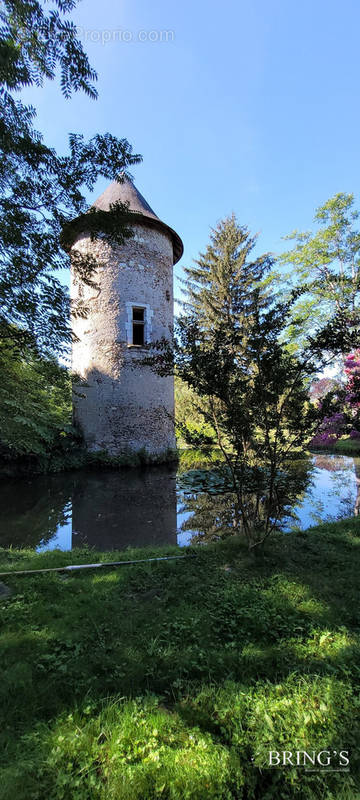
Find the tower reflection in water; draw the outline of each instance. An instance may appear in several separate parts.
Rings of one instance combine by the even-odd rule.
[[[81,472],[44,476],[0,483],[0,503],[2,510],[0,525],[0,547],[27,547],[41,550],[59,548],[65,550],[85,546],[104,551],[125,548],[129,546],[138,547],[177,543],[176,510],[176,474],[174,470],[163,468],[147,470],[127,470],[115,472]]]
[[[160,470],[130,470],[123,473],[111,473],[89,474],[86,481],[75,482],[72,498],[73,507],[72,520],[72,546],[88,546],[103,550],[120,549],[130,546],[136,547],[177,543],[176,506],[176,472]]]

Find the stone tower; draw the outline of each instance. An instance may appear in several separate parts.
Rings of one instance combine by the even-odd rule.
[[[174,389],[172,377],[162,377],[141,363],[145,353],[144,345],[163,337],[171,338],[173,326],[173,265],[181,258],[183,247],[180,237],[156,216],[146,201],[130,181],[126,180],[122,183],[113,182],[93,205],[104,211],[117,201],[128,202],[134,236],[121,246],[109,244],[103,237],[92,242],[88,232],[78,233],[69,251],[73,255],[76,250],[94,255],[98,264],[94,278],[98,289],[88,287],[72,274],[71,294],[74,299],[81,297],[89,308],[87,318],[74,320],[72,329],[77,338],[73,345],[72,367],[87,383],[79,389],[75,387],[74,420],[81,430],[89,451],[105,451],[113,456],[144,450],[149,454],[160,458],[175,447],[174,418]]]

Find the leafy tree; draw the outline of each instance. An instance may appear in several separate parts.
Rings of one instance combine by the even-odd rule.
[[[39,0],[4,0],[0,18],[0,153],[0,300],[1,304],[0,333],[3,338],[36,344],[37,350],[46,353],[60,351],[70,340],[68,293],[59,280],[58,271],[70,264],[66,251],[70,242],[69,221],[84,214],[86,210],[85,190],[92,190],[99,176],[117,180],[131,165],[140,161],[140,156],[134,154],[126,139],[117,139],[110,134],[96,135],[87,143],[81,134],[69,134],[69,154],[61,156],[45,143],[34,127],[35,110],[23,104],[15,95],[23,86],[42,85],[44,79],[53,79],[59,70],[62,93],[68,98],[72,91],[84,90],[92,99],[96,97],[94,83],[96,76],[76,35],[76,26],[66,17],[75,5],[74,0],[55,0],[52,9]],[[87,226],[95,238],[101,230],[112,240],[121,243],[131,234],[127,225],[126,206],[118,204],[109,212],[94,211],[86,216]],[[83,279],[90,281],[95,264],[91,257],[79,256],[75,267]],[[85,308],[75,308],[73,313],[87,313]]]
[[[4,339],[0,343],[0,368],[1,372],[0,395],[0,412],[1,452],[3,459],[16,458],[29,454],[39,458],[72,446],[71,407],[71,378],[66,368],[59,365],[55,359],[45,359],[35,356],[32,348],[27,349],[22,346],[22,352],[13,353],[14,346]],[[45,458],[47,467],[49,459]]]
[[[92,69],[77,37],[74,23],[66,19],[65,15],[76,7],[76,0],[54,0],[54,8],[45,13],[43,4],[37,0],[4,0],[1,12],[0,49],[1,56],[0,81],[11,90],[34,84],[41,86],[45,78],[54,79],[57,67],[60,66],[61,87],[65,96],[70,97],[72,90],[82,89],[91,97],[96,97],[97,93],[93,83],[97,79],[96,72]]]
[[[318,231],[300,233],[296,231],[284,238],[290,241],[295,241],[295,246],[281,256],[280,263],[284,266],[290,265],[292,272],[287,277],[290,286],[300,286],[303,291],[292,311],[292,324],[287,332],[296,340],[301,332],[306,335],[338,314],[347,316],[349,322],[357,323],[359,315],[360,293],[360,232],[356,226],[359,214],[354,205],[354,198],[352,194],[338,193],[317,209],[314,219],[318,226]],[[284,286],[284,273],[278,277]]]
[[[213,441],[214,432],[211,426],[205,422],[199,407],[201,400],[189,386],[177,376],[175,376],[175,418],[177,434],[181,445],[196,445],[202,446],[211,445]]]
[[[303,293],[298,303],[294,305],[291,324],[287,333],[298,344],[301,337],[333,320],[342,319],[342,324],[350,327],[355,334],[354,343],[355,347],[359,345],[358,331],[360,308],[360,232],[357,228],[359,213],[354,206],[354,198],[352,194],[338,193],[316,211],[315,220],[319,226],[316,233],[294,233],[286,238],[295,241],[295,248],[282,256],[282,262],[292,265],[293,271],[291,281],[302,287]],[[323,392],[319,409],[323,415],[322,423],[313,441],[314,445],[330,445],[346,432],[356,436],[359,425],[357,404],[353,390],[349,384],[348,362],[353,356],[347,355],[343,348],[337,361],[339,376],[333,387],[329,386],[327,392]]]

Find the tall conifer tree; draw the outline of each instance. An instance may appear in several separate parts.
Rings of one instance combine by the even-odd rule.
[[[164,344],[161,359],[161,368],[170,370],[173,357],[176,374],[197,393],[199,400],[198,410],[214,432],[214,442],[222,451],[226,473],[220,481],[223,490],[231,491],[235,495],[234,525],[244,532],[251,549],[261,546],[279,521],[285,496],[288,501],[295,490],[284,470],[288,456],[302,446],[312,428],[315,414],[307,402],[307,379],[314,368],[308,356],[302,361],[292,356],[279,340],[286,326],[291,303],[277,303],[271,292],[271,270],[273,260],[270,254],[255,256],[254,251],[257,240],[233,215],[218,224],[211,234],[209,245],[193,266],[186,269],[184,309],[178,320],[173,353],[167,353]]]
[[[247,228],[238,224],[234,214],[219,223],[212,231],[209,244],[204,254],[201,254],[192,267],[185,268],[186,279],[184,280],[186,295],[184,306],[187,312],[195,314],[199,325],[204,329],[213,330],[221,324],[227,323],[230,329],[241,329],[243,335],[246,328],[246,320],[253,313],[255,297],[257,304],[263,305],[266,301],[266,277],[273,264],[273,260],[269,253],[254,258],[253,253],[257,240],[257,236],[252,236]]]

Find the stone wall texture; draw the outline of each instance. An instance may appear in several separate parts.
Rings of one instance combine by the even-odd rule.
[[[145,354],[144,349],[131,346],[131,324],[132,306],[145,306],[146,341],[155,341],[163,337],[171,338],[173,328],[173,247],[169,234],[147,226],[139,221],[133,225],[134,237],[121,246],[111,246],[103,238],[91,243],[88,233],[78,236],[71,249],[94,255],[98,264],[94,280],[97,284],[97,289],[86,286],[73,273],[71,285],[71,296],[75,301],[80,297],[90,309],[85,319],[73,319],[73,331],[77,339],[73,342],[72,370],[86,381],[86,385],[74,386],[74,420],[81,430],[90,451],[107,451],[112,457],[125,452],[146,449],[149,454],[158,456],[175,447],[174,418],[174,389],[172,377],[159,377],[151,368],[140,364]]]

